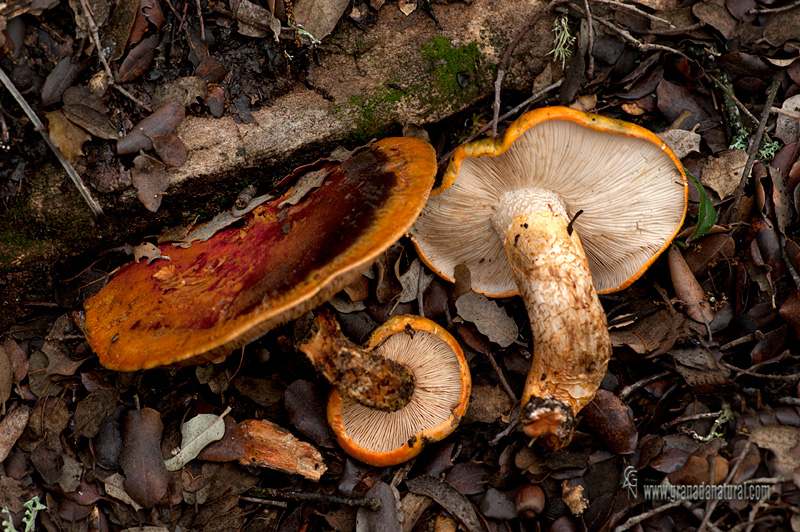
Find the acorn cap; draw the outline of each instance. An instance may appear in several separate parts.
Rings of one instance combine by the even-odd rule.
[[[496,298],[517,295],[517,285],[508,264],[503,241],[493,229],[493,225],[511,223],[495,208],[499,202],[528,201],[514,197],[520,191],[533,188],[550,192],[562,201],[568,221],[581,211],[572,226],[580,237],[597,291],[605,294],[623,289],[640,277],[677,234],[684,220],[688,196],[687,182],[679,160],[657,135],[637,125],[563,107],[549,107],[531,111],[516,120],[503,135],[466,144],[456,150],[445,173],[442,184],[434,190],[426,208],[410,231],[418,251],[426,264],[443,277],[453,281],[455,265],[463,263],[470,269],[473,290]]]
[[[140,370],[159,366],[195,364],[225,356],[276,326],[301,316],[357,278],[382,252],[403,235],[417,217],[427,199],[436,171],[435,151],[426,141],[410,138],[388,138],[353,152],[349,159],[338,164],[326,163],[324,181],[299,197],[292,197],[292,190],[254,209],[242,222],[223,229],[208,240],[183,248],[161,245],[161,253],[171,259],[129,264],[122,268],[100,292],[85,302],[85,332],[88,342],[106,368],[125,371]]]
[[[471,388],[471,378],[467,362],[457,341],[439,325],[432,321],[418,316],[400,315],[392,318],[373,332],[366,347],[383,356],[404,365],[412,371],[415,381],[414,393],[407,405],[393,412],[386,412],[366,407],[349,398],[343,398],[335,388],[328,397],[328,420],[340,445],[349,455],[364,463],[381,467],[402,463],[418,455],[426,444],[441,440],[454,431],[467,409]]]

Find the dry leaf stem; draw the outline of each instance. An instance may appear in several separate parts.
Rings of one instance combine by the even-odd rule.
[[[476,136],[490,127],[494,136],[497,132],[497,125],[504,117],[499,117],[500,99],[500,95],[502,80],[505,74],[505,68],[511,54],[519,42],[537,23],[555,7],[559,5],[567,2],[567,0],[554,0],[543,8],[535,15],[531,19],[520,31],[507,48],[498,66],[497,77],[495,83],[495,100],[493,118],[488,127],[475,135]]]
[[[102,45],[99,35],[99,31],[87,0],[81,0],[81,5],[88,24],[93,43],[94,43],[97,55],[105,71],[108,78],[108,84],[135,103],[148,111],[152,111],[151,107],[134,96],[124,88],[115,83],[115,78],[108,62],[102,51]]]
[[[45,142],[59,161],[65,170],[92,212],[95,217],[103,216],[103,211],[100,205],[92,196],[90,192],[77,172],[71,164],[63,155],[58,147],[53,144],[45,126],[34,111],[28,104],[1,67],[0,70],[0,80],[9,91],[18,103],[39,132]]]
[[[767,94],[767,98],[756,133],[751,137],[748,149],[748,158],[738,186],[734,194],[733,204],[730,210],[727,219],[728,222],[736,220],[741,199],[743,195],[745,186],[749,180],[750,175],[762,140],[771,109],[781,83],[781,78],[776,76],[769,88]]]
[[[290,500],[304,501],[308,500],[328,502],[336,504],[343,504],[352,507],[365,507],[373,510],[378,510],[381,506],[381,499],[369,497],[359,498],[350,498],[342,497],[315,492],[298,492],[284,491],[271,488],[261,487],[252,487],[248,492],[249,494],[259,498],[267,497]],[[266,503],[269,501],[262,501]]]

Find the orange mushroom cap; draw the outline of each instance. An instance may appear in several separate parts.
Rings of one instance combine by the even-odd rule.
[[[426,444],[443,439],[454,431],[467,409],[471,388],[471,377],[467,362],[457,341],[445,330],[434,322],[420,316],[400,315],[392,318],[373,332],[366,346],[381,355],[405,365],[414,373],[415,389],[410,401],[407,405],[393,412],[386,412],[366,407],[351,399],[345,398],[335,389],[330,393],[328,405],[328,421],[334,432],[341,447],[351,456],[362,462],[379,467],[399,464],[417,456]]]
[[[85,302],[84,330],[89,344],[107,369],[130,371],[177,364],[193,364],[224,357],[278,325],[294,319],[323,302],[360,275],[383,251],[403,235],[419,214],[429,194],[436,171],[435,151],[426,141],[410,138],[388,138],[356,151],[340,165],[327,164],[324,181],[293,204],[284,204],[291,191],[254,209],[243,223],[225,228],[205,242],[195,242],[187,249],[162,245],[161,252],[171,260],[128,264],[97,294]]]

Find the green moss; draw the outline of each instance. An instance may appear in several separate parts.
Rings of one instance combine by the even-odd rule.
[[[438,113],[460,109],[474,101],[484,83],[493,77],[494,65],[486,65],[476,42],[462,47],[455,46],[445,37],[437,36],[421,45],[418,57],[401,59],[387,71],[386,80],[379,88],[371,93],[352,96],[343,104],[334,106],[332,113],[347,113],[354,125],[350,141],[361,142],[386,134],[400,106],[409,106]],[[411,82],[398,79],[391,72],[420,71],[419,66],[413,67],[408,63],[421,61],[425,63],[423,69],[426,75]]]
[[[481,70],[482,57],[476,42],[460,47],[454,47],[444,36],[436,36],[422,46],[421,52],[422,57],[433,65],[433,77],[434,87],[440,100],[449,104],[450,109],[455,109],[463,97],[464,90],[474,84],[483,82],[483,74]],[[462,82],[458,83],[460,75]]]

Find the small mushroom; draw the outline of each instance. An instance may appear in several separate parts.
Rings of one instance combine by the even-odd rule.
[[[611,349],[605,315],[597,294],[618,291],[634,283],[666,248],[684,222],[689,188],[679,160],[655,134],[636,125],[562,107],[533,110],[517,119],[502,136],[478,141],[457,148],[445,173],[442,185],[436,189],[410,233],[423,260],[442,277],[453,281],[455,265],[464,264],[469,268],[473,290],[494,297],[523,296],[533,332],[533,362],[522,396],[522,417],[525,433],[556,449],[571,441],[576,414],[591,401],[606,371]]]
[[[392,318],[372,333],[365,347],[365,351],[384,357],[408,368],[414,374],[414,388],[409,402],[404,406],[391,412],[369,408],[348,397],[344,397],[335,387],[330,394],[328,404],[328,420],[340,445],[349,455],[367,464],[382,467],[402,463],[418,455],[426,444],[441,440],[453,432],[467,409],[471,388],[471,378],[468,365],[459,344],[451,335],[435,322],[419,316],[399,315]]]
[[[298,176],[295,187],[254,209],[242,222],[225,228],[205,242],[195,242],[188,248],[161,246],[161,252],[171,260],[125,265],[100,292],[85,302],[84,329],[88,342],[104,366],[113,370],[130,371],[177,364],[194,364],[223,357],[274,327],[303,315],[357,278],[384,250],[401,237],[417,217],[427,199],[436,170],[435,151],[426,141],[411,138],[388,138],[358,150],[342,163],[325,162],[310,186]]]

